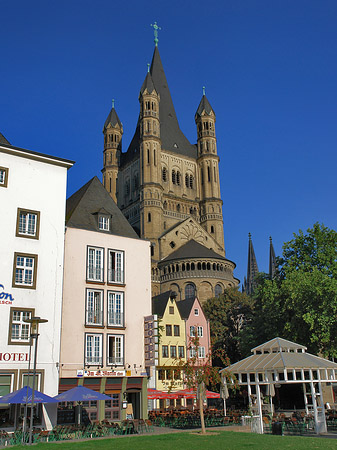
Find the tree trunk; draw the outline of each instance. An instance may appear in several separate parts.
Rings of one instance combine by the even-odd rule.
[[[204,417],[203,405],[204,393],[204,383],[200,383],[198,387],[199,393],[199,406],[201,425],[201,432],[202,434],[206,434],[206,431]]]

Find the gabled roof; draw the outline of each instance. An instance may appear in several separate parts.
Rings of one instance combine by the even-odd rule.
[[[208,259],[206,258],[214,259],[227,260],[225,258],[214,251],[206,247],[192,239],[162,260],[161,259],[160,263],[164,262],[168,262],[172,260],[191,258],[203,258]]]
[[[212,113],[215,115],[214,111],[209,102],[206,96],[207,95],[203,95],[197,110],[196,112],[196,116],[201,116],[204,111],[207,115],[209,115]]]
[[[139,238],[137,234],[133,229],[118,207],[96,176],[83,186],[68,199],[66,205],[66,226],[69,227],[101,232],[121,236],[132,238]],[[111,215],[110,222],[110,231],[103,231],[99,230],[98,225],[97,215],[101,210],[106,214]]]
[[[171,296],[172,292],[173,291],[167,291],[163,293],[156,296],[152,297],[152,314],[156,314],[160,317],[162,317],[163,316],[168,302]]]
[[[195,302],[195,297],[191,298],[180,301],[177,302],[177,306],[179,310],[180,314],[183,319],[188,319],[190,315],[191,311],[192,308]]]
[[[0,144],[9,145],[11,145],[9,141],[6,139],[2,133],[0,133]]]
[[[176,114],[171,96],[159,52],[158,47],[155,48],[150,69],[151,80],[157,93],[160,97],[159,108],[160,132],[160,136],[162,144],[162,149],[193,158],[197,158],[197,146],[190,143],[181,130],[177,119]],[[137,153],[139,155],[139,142],[140,138],[139,129],[139,118],[138,120],[136,130],[133,138],[126,153],[122,153],[121,166],[131,161]],[[142,90],[145,83],[150,82],[150,77],[147,75],[143,84]]]
[[[121,129],[122,129],[122,124],[120,120],[114,107],[113,106],[106,120],[103,129],[103,133],[109,125],[110,124],[114,127],[118,124]]]

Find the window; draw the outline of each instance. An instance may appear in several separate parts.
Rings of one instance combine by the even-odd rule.
[[[5,372],[0,372],[0,395],[1,397],[10,393],[13,389],[14,374],[3,371]]]
[[[169,314],[174,314],[174,308],[175,307],[171,306],[169,308]]]
[[[94,281],[103,282],[103,277],[104,257],[103,248],[88,247],[87,254],[87,279],[90,281]]]
[[[172,325],[166,325],[166,336],[172,336]]]
[[[162,380],[161,381],[165,380],[165,370],[163,369],[159,369],[158,372],[158,380]]]
[[[180,336],[180,326],[178,325],[174,325],[174,336]]]
[[[23,321],[31,318],[34,313],[34,309],[18,308],[11,308],[10,311],[9,341],[9,344],[17,344],[15,343],[30,345],[30,324]]]
[[[177,347],[175,346],[170,346],[170,357],[172,358],[176,358],[177,356]]]
[[[205,347],[200,346],[198,349],[198,358],[205,358]]]
[[[190,337],[195,337],[195,327],[194,326],[190,326]]]
[[[108,326],[124,326],[124,313],[123,315],[124,307],[124,293],[120,292],[108,292]]]
[[[92,365],[96,365],[103,366],[102,355],[102,334],[90,334],[86,333],[85,338],[85,366]]]
[[[86,294],[86,325],[103,325],[103,291],[94,290],[90,289],[87,289]]]
[[[122,251],[113,250],[109,250],[109,265],[108,282],[113,283],[124,283],[124,252]]]
[[[108,231],[109,229],[109,217],[104,215],[99,215],[99,229],[104,231]]]
[[[184,358],[185,356],[184,346],[178,346],[178,357],[180,358]]]
[[[179,171],[177,171],[176,176],[176,184],[179,185],[181,184],[181,175]]]
[[[197,333],[198,337],[203,337],[203,328],[202,326],[198,326],[197,329]]]
[[[13,281],[13,287],[18,287],[36,289],[36,277],[38,256],[36,255],[15,253],[14,256]]]
[[[222,293],[222,289],[221,285],[217,284],[215,287],[215,297],[219,297]]]
[[[9,169],[4,167],[0,167],[0,187],[7,187],[8,185],[8,175]]]
[[[188,283],[185,288],[185,299],[194,298],[195,296],[195,288],[194,284],[190,283]]]
[[[176,184],[176,173],[174,169],[172,172],[172,183],[175,184]]]
[[[162,357],[164,358],[168,358],[168,345],[162,345]]]
[[[195,316],[199,316],[199,309],[197,308],[194,309],[194,314]]]
[[[118,393],[114,393],[116,394],[111,394],[111,400],[109,400],[105,401],[105,419],[110,420],[116,420],[120,419],[120,394]]]
[[[195,347],[190,347],[190,358],[195,358],[196,356],[196,354]]]
[[[21,237],[26,237],[35,239],[39,239],[39,231],[40,211],[35,211],[25,210],[18,207],[17,214],[16,236]]]
[[[108,335],[107,361],[107,365],[123,365],[124,363],[124,336],[122,335]]]

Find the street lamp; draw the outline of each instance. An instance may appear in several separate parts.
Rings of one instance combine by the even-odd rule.
[[[33,444],[32,443],[33,420],[34,415],[33,412],[34,407],[35,385],[36,374],[37,356],[38,335],[39,324],[48,322],[48,319],[42,319],[39,317],[32,317],[32,318],[24,320],[24,322],[32,324],[31,325],[30,335],[31,339],[35,339],[35,351],[34,355],[33,378],[32,392],[31,407],[31,415],[30,419],[29,438],[29,445]],[[25,419],[26,422],[26,416]]]

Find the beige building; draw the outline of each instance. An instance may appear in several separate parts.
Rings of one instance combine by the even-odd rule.
[[[113,106],[107,118],[103,129],[104,139],[103,184],[140,237],[151,240],[152,274],[152,295],[157,295],[168,290],[176,291],[178,300],[198,296],[201,302],[218,295],[227,287],[237,285],[238,281],[232,273],[236,265],[225,257],[225,250],[223,228],[222,202],[220,190],[219,161],[215,128],[216,115],[204,93],[194,117],[196,125],[197,143],[192,145],[180,129],[157,46],[154,51],[152,62],[139,94],[140,111],[135,134],[126,152],[122,152],[123,126]]]
[[[111,396],[111,402],[89,402],[84,406],[91,420],[105,419],[115,421],[125,419],[127,409],[123,408],[126,404],[132,405],[133,418],[147,418],[147,373],[145,365],[144,340],[144,317],[151,313],[150,243],[139,238],[97,178],[96,176],[67,200],[65,244],[64,275],[59,392],[63,392],[79,384]],[[60,410],[59,422],[66,419]]]

